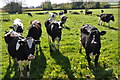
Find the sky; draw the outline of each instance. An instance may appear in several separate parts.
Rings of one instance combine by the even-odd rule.
[[[24,5],[23,6],[29,6],[30,7],[30,6],[35,6],[35,7],[40,6],[40,5],[42,2],[45,2],[46,0],[21,0],[21,1],[24,1]],[[70,3],[71,1],[78,1],[78,0],[49,0],[53,4],[54,3],[60,4],[60,3],[66,3],[69,2]],[[87,0],[87,1],[111,1],[111,2],[114,1],[114,2],[118,2],[119,0]],[[3,6],[5,6],[5,3],[3,3],[4,0],[0,0],[0,8],[2,8]],[[20,0],[14,0],[14,1],[20,1]],[[83,0],[83,1],[86,1],[86,0]],[[12,1],[12,0],[9,1]],[[48,0],[47,0],[48,1]]]

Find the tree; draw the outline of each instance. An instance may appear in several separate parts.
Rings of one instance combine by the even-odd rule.
[[[22,12],[22,7],[19,3],[11,2],[9,3],[5,6],[2,8],[5,10],[7,10],[11,12],[11,11],[18,12]]]
[[[72,7],[73,9],[77,8],[81,8],[83,5],[83,0],[71,0],[72,2]]]
[[[96,2],[95,6],[96,8],[100,8],[100,2]]]
[[[42,3],[42,6],[43,10],[53,9],[50,1],[46,1]]]
[[[15,11],[16,12],[17,10],[18,13],[22,13],[22,6],[25,5],[25,0],[2,0],[4,4],[5,2],[6,6],[3,7],[4,10]]]

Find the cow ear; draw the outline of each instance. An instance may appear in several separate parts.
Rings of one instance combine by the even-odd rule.
[[[102,31],[101,30],[100,35],[102,35],[102,36],[106,34],[106,31]]]
[[[30,21],[30,25],[31,25],[33,21]]]
[[[13,27],[11,26],[8,28],[13,29]]]
[[[84,28],[82,28],[81,31],[83,33],[89,35],[89,32]]]

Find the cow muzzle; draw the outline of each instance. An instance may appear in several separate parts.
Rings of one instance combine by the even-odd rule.
[[[35,56],[31,54],[28,56],[28,60],[29,58],[30,60],[35,59]]]

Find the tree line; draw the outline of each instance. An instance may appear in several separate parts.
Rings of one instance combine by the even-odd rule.
[[[51,4],[51,2],[50,1],[46,1],[44,2],[38,7],[41,8],[44,10],[48,10],[59,9],[83,9],[88,8],[93,9],[106,8],[110,8],[110,4],[107,2],[84,2],[80,1],[79,3],[79,1],[75,2],[74,1],[70,3],[55,4]],[[25,8],[21,6],[23,5],[22,4],[17,2],[11,2],[9,3],[1,9],[6,10],[19,12],[22,12],[22,8]]]

